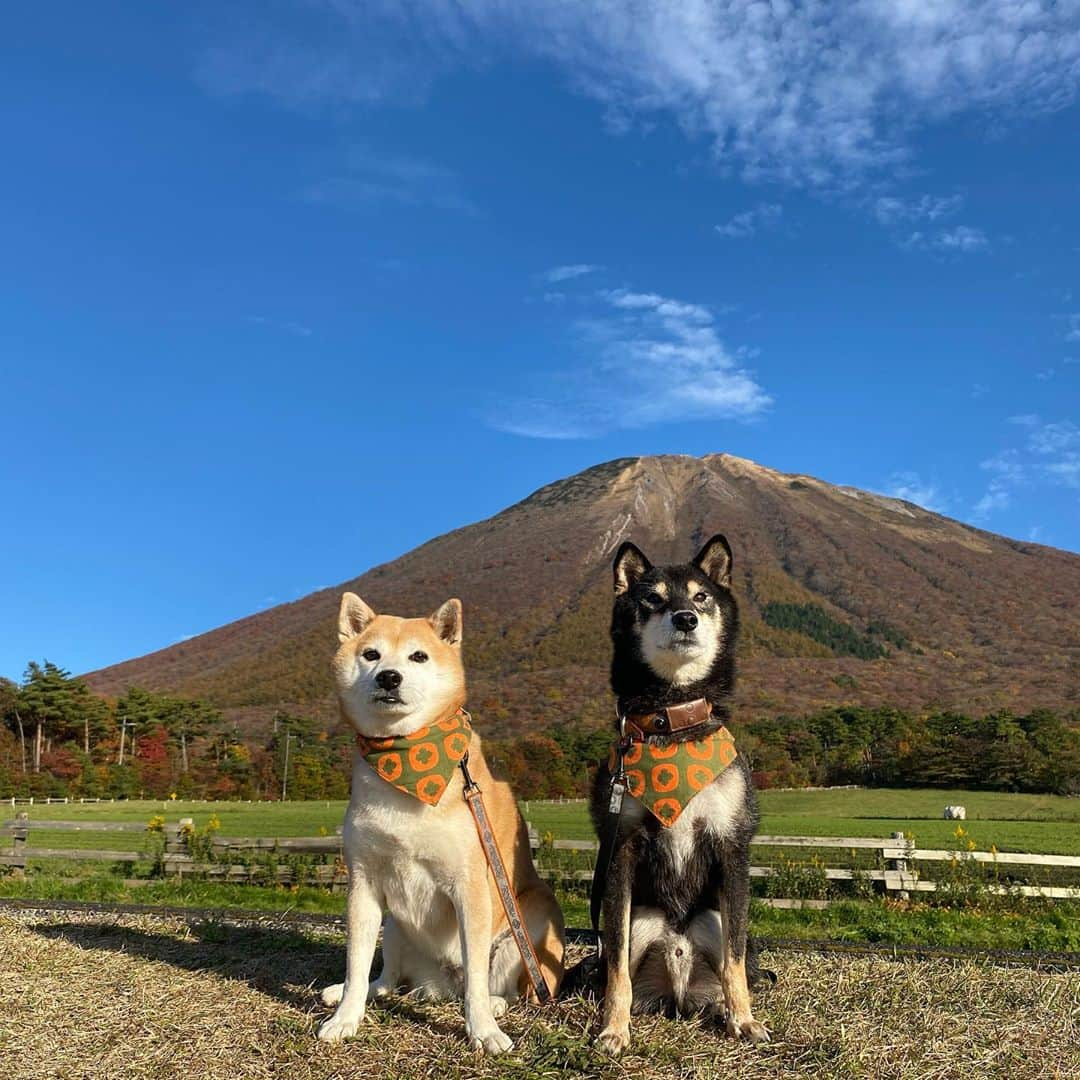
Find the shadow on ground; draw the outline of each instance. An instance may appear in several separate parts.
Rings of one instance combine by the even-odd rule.
[[[169,964],[186,971],[233,979],[308,1014],[331,1013],[319,1002],[318,991],[344,977],[345,955],[344,944],[321,940],[285,928],[241,927],[209,921],[191,924],[176,932],[154,933],[128,926],[72,922],[35,924],[31,929],[43,936],[89,950],[106,950]],[[437,1033],[461,1037],[461,1024],[443,1020],[439,1009],[406,997],[395,997],[373,1008],[397,1020],[423,1026]],[[381,955],[377,949],[372,970],[377,972],[381,966]]]
[[[185,970],[236,980],[308,1013],[319,1005],[316,991],[343,978],[345,959],[343,944],[311,937],[286,928],[225,926],[211,921],[188,925],[177,931],[157,933],[123,925],[79,922],[41,923],[31,927],[35,932],[50,939],[61,940],[86,950],[106,950],[166,963]]]

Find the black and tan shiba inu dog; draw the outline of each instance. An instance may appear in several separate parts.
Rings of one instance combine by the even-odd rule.
[[[623,543],[614,562],[614,586],[612,687],[617,697],[620,742],[596,778],[591,810],[599,836],[611,821],[609,810],[613,775],[623,775],[626,790],[603,897],[606,986],[600,1047],[617,1054],[628,1046],[631,1011],[664,1011],[682,1016],[703,1013],[724,1017],[730,1034],[757,1042],[768,1040],[767,1028],[752,1016],[747,968],[750,844],[759,819],[749,771],[724,726],[733,680],[738,611],[731,589],[732,552],[724,536],[716,535],[688,564],[655,567],[633,543]]]

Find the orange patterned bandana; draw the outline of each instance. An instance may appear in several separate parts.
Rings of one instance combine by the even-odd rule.
[[[628,793],[640,801],[666,827],[673,825],[692,798],[707,786],[735,760],[737,753],[732,736],[726,727],[721,728],[701,739],[658,746],[645,742],[631,742],[625,753],[624,760]],[[609,760],[609,769],[614,772],[617,762],[617,749],[613,747]]]
[[[469,714],[460,707],[452,716],[405,736],[377,739],[357,735],[357,745],[362,756],[381,778],[408,795],[414,796],[427,805],[437,805],[458,765],[468,750],[472,732]]]

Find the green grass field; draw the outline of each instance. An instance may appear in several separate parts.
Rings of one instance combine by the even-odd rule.
[[[0,821],[11,820],[17,811],[28,811],[33,826],[30,844],[41,847],[139,851],[145,838],[135,831],[118,833],[50,831],[46,825],[39,829],[36,824],[57,821],[118,822],[144,824],[157,814],[173,825],[182,818],[191,817],[200,830],[215,816],[221,823],[220,835],[242,837],[291,837],[333,834],[342,824],[346,803],[342,801],[267,803],[205,802],[133,800],[115,803],[36,805],[32,806],[0,807]]]
[[[9,821],[20,811],[28,812],[32,825],[52,821],[118,822],[144,824],[157,814],[172,824],[185,817],[193,818],[197,827],[203,828],[212,816],[219,818],[222,836],[277,837],[315,836],[333,832],[342,825],[346,803],[324,801],[273,803],[205,802],[133,800],[113,803],[0,806],[0,820]],[[105,848],[119,850],[137,849],[139,842],[138,833],[56,832],[34,827],[31,843],[39,846],[60,847]]]
[[[941,819],[944,805],[958,803],[968,808],[965,827],[980,849],[1045,853],[1080,854],[1080,800],[1056,796],[922,789],[836,789],[821,791],[764,791],[760,796],[763,834],[780,835],[887,837],[894,831],[911,832],[921,847],[947,847],[954,841],[955,823]],[[19,809],[29,811],[31,823],[59,820],[110,821],[144,823],[157,813],[170,822],[190,816],[200,828],[214,815],[221,821],[221,836],[290,837],[332,833],[342,824],[345,802],[238,803],[234,802],[131,801],[115,803],[0,807],[0,820],[10,820]],[[585,803],[523,802],[522,811],[538,832],[565,839],[594,839]],[[136,850],[141,842],[137,833],[52,833],[46,828],[33,830],[33,843],[39,846]]]
[[[942,807],[951,803],[968,807],[967,831],[982,850],[995,843],[1000,850],[1080,854],[1080,799],[976,792],[912,791],[761,792],[762,834],[793,836],[887,836],[896,831],[912,832],[921,847],[955,846],[955,823],[941,820]],[[964,945],[990,947],[1080,949],[1080,904],[1031,902],[1006,910],[993,907],[955,910],[918,904],[902,909],[892,902],[838,903],[825,910],[780,910],[754,903],[753,928],[757,935],[896,944]],[[244,907],[341,915],[346,897],[317,888],[264,887],[195,880],[136,880],[148,872],[148,865],[34,860],[25,878],[0,875],[0,897],[33,900],[68,900],[230,908]],[[159,813],[169,822],[191,817],[200,829],[216,815],[222,836],[315,836],[335,833],[346,811],[344,802],[133,802],[0,808],[0,821],[10,820],[17,810],[28,810],[31,823],[30,843],[38,847],[137,850],[146,843],[145,833],[50,832],[48,821],[102,821],[144,824]],[[565,839],[594,839],[584,802],[526,802],[521,808],[538,833]],[[581,888],[558,892],[570,927],[588,927],[588,903]],[[759,849],[759,861],[767,862],[778,849]]]
[[[781,835],[888,837],[894,831],[911,832],[920,846],[952,848],[957,824],[940,819],[943,806],[950,803],[964,804],[969,814],[964,826],[979,848],[1042,853],[1080,854],[1080,800],[1056,797],[939,790],[830,790],[762,792],[762,834]],[[1008,910],[945,910],[920,903],[904,910],[879,902],[837,904],[826,911],[780,911],[755,903],[754,925],[757,935],[879,942],[982,945],[992,947],[1080,949],[1080,922],[1077,904],[1033,902]],[[327,835],[340,828],[345,802],[238,803],[133,802],[0,808],[0,821],[10,820],[18,810],[27,810],[32,824],[30,844],[42,847],[123,850],[140,850],[147,842],[143,832],[69,832],[48,830],[47,821],[105,821],[144,824],[157,814],[172,822],[190,816],[201,830],[213,816],[220,821],[220,835],[274,837]],[[53,899],[150,903],[203,907],[243,907],[341,914],[344,897],[316,888],[269,887],[198,881],[132,880],[149,874],[149,865],[32,860],[26,878],[0,874],[0,898]],[[538,833],[565,839],[594,839],[585,803],[524,802],[521,809]],[[569,925],[583,927],[588,924],[587,901],[580,887],[559,892]],[[760,849],[755,857],[760,863],[773,862],[780,849]],[[830,853],[844,864],[850,853]]]
[[[979,848],[987,851],[992,844],[1002,851],[1066,854],[1080,854],[1080,800],[1057,796],[921,789],[836,789],[821,791],[766,791],[759,794],[762,813],[761,834],[779,836],[888,837],[895,831],[911,832],[919,846],[942,848],[955,844],[956,822],[942,820],[943,807],[952,803],[966,806],[968,819],[962,824]],[[540,834],[550,831],[557,838],[592,839],[594,835],[584,803],[559,804],[536,802],[522,805],[526,815]]]

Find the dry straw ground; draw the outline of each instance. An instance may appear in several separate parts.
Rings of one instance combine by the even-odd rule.
[[[277,925],[186,924],[163,916],[62,915],[26,912],[0,916],[0,1075],[7,1080],[151,1080],[240,1080],[273,1077],[301,1080],[361,1078],[583,1077],[684,1078],[872,1077],[885,1078],[1080,1077],[1080,977],[970,962],[889,960],[782,953],[765,954],[780,980],[759,1002],[759,1013],[770,1025],[776,1041],[762,1049],[739,1045],[696,1023],[637,1020],[633,1051],[617,1063],[593,1054],[594,1008],[578,1000],[547,1010],[515,1008],[504,1024],[517,1042],[514,1053],[493,1063],[466,1050],[459,1009],[402,1003],[372,1013],[358,1038],[339,1048],[324,1047],[313,1038],[322,1011],[312,989],[341,976],[343,953],[341,936]]]

